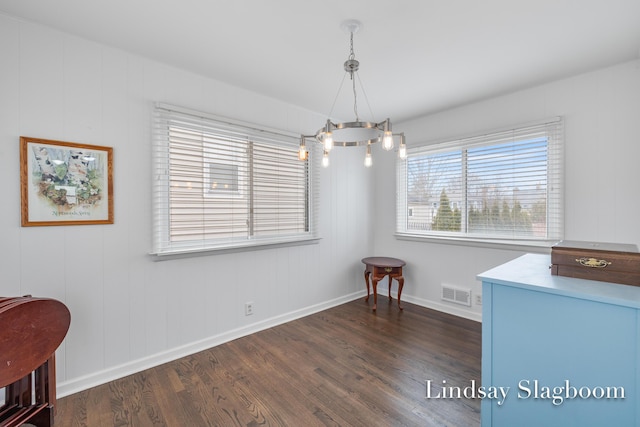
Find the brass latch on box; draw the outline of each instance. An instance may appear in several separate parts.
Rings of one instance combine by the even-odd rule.
[[[588,258],[584,257],[582,258],[576,259],[576,262],[583,266],[593,268],[604,268],[611,264],[611,262],[604,260],[599,260],[595,258]]]

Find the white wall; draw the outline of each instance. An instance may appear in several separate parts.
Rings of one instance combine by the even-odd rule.
[[[330,169],[321,171],[320,223],[322,240],[319,244],[154,262],[148,254],[151,247],[150,218],[150,133],[153,102],[160,101],[297,133],[313,131],[327,118],[253,93],[60,32],[0,15],[0,181],[2,185],[0,208],[0,296],[30,295],[57,298],[68,306],[73,317],[69,332],[57,354],[58,394],[64,395],[280,322],[364,295],[361,258],[371,254],[372,171],[351,165],[361,165],[364,152],[335,149]],[[20,227],[19,136],[33,137],[109,146],[114,147],[114,181],[115,225]],[[254,316],[244,317],[244,302],[254,301]]]
[[[565,154],[565,239],[640,244],[640,88],[640,60],[581,75],[399,124],[394,127],[405,131],[408,145],[421,144],[529,122],[554,116],[564,116],[566,145]],[[385,159],[376,166],[376,205],[374,249],[377,255],[388,254],[406,259],[404,299],[476,319],[480,319],[481,307],[476,305],[469,308],[440,301],[440,284],[471,288],[473,292],[481,292],[481,286],[475,275],[523,254],[517,251],[396,240],[393,234],[395,229],[395,191],[395,165],[393,160]]]

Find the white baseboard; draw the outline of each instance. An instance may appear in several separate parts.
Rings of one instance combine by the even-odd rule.
[[[311,314],[334,307],[365,296],[364,292],[360,291],[342,297],[270,318],[239,328],[195,342],[123,364],[57,384],[57,397],[63,397],[148,369],[219,345]],[[472,320],[481,322],[481,314],[409,295],[403,294],[403,301]],[[384,288],[378,288],[378,294],[388,295],[388,290]],[[392,296],[397,299],[397,293],[392,292]]]
[[[408,295],[405,297],[403,294],[402,300],[418,305],[428,308],[471,320],[482,323],[482,314],[462,309],[454,306],[443,304],[436,302],[415,297]],[[393,297],[393,291],[392,294]]]
[[[424,307],[471,320],[478,322],[482,322],[482,314],[452,305],[444,304],[434,301],[416,297],[402,293],[402,300],[411,303]],[[388,295],[388,288],[384,288],[378,287],[378,294],[386,296]],[[397,299],[397,292],[391,291],[392,297]]]
[[[268,328],[282,324],[363,297],[363,293],[361,291],[328,301],[264,320],[192,343],[129,362],[67,381],[59,382],[57,386],[57,397],[64,397],[150,368],[193,354]]]

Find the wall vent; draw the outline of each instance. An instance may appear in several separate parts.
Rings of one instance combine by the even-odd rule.
[[[471,307],[471,289],[463,289],[457,288],[447,285],[442,285],[442,300],[467,306]]]

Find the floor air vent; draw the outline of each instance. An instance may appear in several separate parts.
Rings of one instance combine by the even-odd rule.
[[[467,306],[471,306],[471,290],[460,289],[449,286],[443,285],[442,288],[442,300]]]

